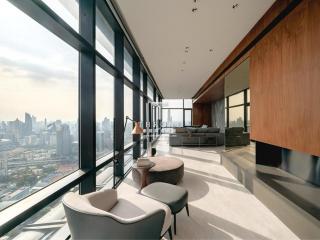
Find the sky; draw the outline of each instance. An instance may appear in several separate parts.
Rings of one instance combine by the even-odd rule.
[[[38,120],[48,119],[49,121],[59,119],[66,121],[76,121],[78,117],[78,52],[18,9],[9,2],[1,0],[0,3],[0,121],[9,121],[17,119],[24,120],[24,113],[27,112],[37,117]],[[101,69],[97,68],[97,84],[100,88],[97,92],[97,119],[101,120],[106,116],[113,117],[113,77]],[[78,27],[78,16],[73,16],[61,5],[59,1],[43,0],[69,24],[76,30]],[[112,59],[112,48],[111,43],[105,49],[105,54],[109,54],[108,58]]]

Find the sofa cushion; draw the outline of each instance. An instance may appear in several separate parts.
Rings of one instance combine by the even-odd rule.
[[[191,136],[191,137],[195,137],[206,136],[206,133],[194,132],[196,133],[192,133]]]
[[[187,133],[187,129],[185,128],[175,128],[175,132],[178,133]]]
[[[161,209],[165,211],[165,218],[161,234],[162,236],[167,231],[171,224],[171,212],[170,208],[166,205],[160,202],[147,197],[143,196],[139,194],[125,194],[118,198],[117,204],[109,212],[124,219],[130,219],[139,217],[139,216],[147,214],[154,211],[154,210]]]
[[[197,132],[197,128],[186,128],[189,135],[190,137],[192,134]]]
[[[199,130],[198,128],[196,132],[199,133],[207,133],[208,132],[208,128],[199,128]]]
[[[210,133],[219,133],[220,132],[220,128],[210,127],[211,128],[207,128],[207,132]]]

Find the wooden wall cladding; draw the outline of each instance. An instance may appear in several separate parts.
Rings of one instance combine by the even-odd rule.
[[[218,68],[217,68],[205,83],[201,87],[197,92],[193,98],[199,98],[201,94],[207,90],[207,88],[221,77],[224,77],[223,73],[227,71],[232,71],[232,68],[236,68],[236,65],[241,63],[248,56],[244,56],[244,59],[240,58],[237,64],[233,64],[232,63],[237,57],[267,26],[284,10],[293,2],[298,0],[277,0],[249,32],[234,49]],[[231,64],[233,65],[229,68],[230,63]]]
[[[192,124],[195,125],[206,125],[210,126],[212,125],[211,116],[211,104],[207,104],[195,103],[193,105],[193,109],[192,114],[193,112],[192,120]]]
[[[320,156],[320,0],[304,0],[282,21],[256,45],[250,55],[250,80],[251,102],[251,138],[255,140],[314,155]]]

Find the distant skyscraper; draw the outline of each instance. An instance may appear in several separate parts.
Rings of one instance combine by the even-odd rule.
[[[104,132],[102,131],[97,131],[96,134],[96,148],[97,152],[101,152],[103,151],[105,147],[104,138]]]
[[[67,124],[63,124],[59,126],[57,126],[57,143],[56,147],[57,151],[57,155],[62,156],[70,156],[71,152],[71,140],[70,129],[68,125]]]
[[[12,140],[16,142],[18,142],[16,141],[24,136],[25,124],[21,121],[18,119],[14,120],[16,121],[12,121],[8,122],[8,128],[11,141]]]
[[[32,118],[30,114],[29,113],[25,113],[25,124],[24,135],[27,136],[31,134],[32,132]]]
[[[32,131],[36,131],[37,129],[37,121],[36,117],[32,115]]]

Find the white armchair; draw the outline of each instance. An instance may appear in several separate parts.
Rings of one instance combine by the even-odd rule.
[[[166,205],[138,194],[132,194],[123,196],[118,198],[116,190],[108,189],[84,195],[79,195],[75,193],[67,193],[62,200],[71,234],[73,239],[160,239],[168,230],[171,238],[171,211]]]

